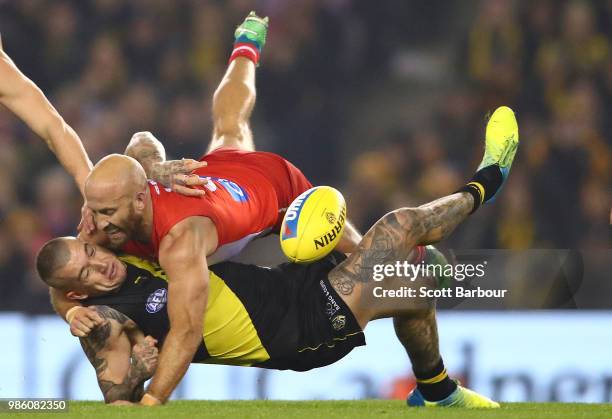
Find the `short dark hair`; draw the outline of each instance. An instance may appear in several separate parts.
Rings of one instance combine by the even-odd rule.
[[[58,237],[46,242],[39,251],[36,257],[36,267],[39,277],[50,287],[61,289],[65,288],[66,284],[55,276],[56,272],[67,264],[70,259],[70,250],[68,246],[66,237]]]

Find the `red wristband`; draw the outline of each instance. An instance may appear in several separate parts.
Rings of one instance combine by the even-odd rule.
[[[248,58],[256,64],[258,64],[260,54],[257,48],[253,45],[249,43],[236,43],[229,59],[229,64],[236,58],[240,56]]]

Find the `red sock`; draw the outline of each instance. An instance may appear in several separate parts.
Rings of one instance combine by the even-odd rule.
[[[229,59],[230,64],[235,58],[240,56],[248,58],[252,61],[257,65],[258,63],[260,54],[257,48],[253,44],[249,43],[236,43]]]

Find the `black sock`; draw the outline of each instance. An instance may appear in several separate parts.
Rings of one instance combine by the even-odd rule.
[[[441,358],[439,362],[434,368],[429,371],[414,372],[417,379],[417,387],[423,396],[428,401],[437,401],[442,400],[449,396],[457,388],[457,384],[449,378]]]
[[[503,181],[501,170],[497,164],[488,166],[478,171],[466,185],[457,191],[470,193],[474,198],[474,207],[470,213],[475,212],[483,202],[486,202],[493,197],[502,185]]]

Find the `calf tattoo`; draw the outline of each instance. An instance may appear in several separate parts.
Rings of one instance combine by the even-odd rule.
[[[436,320],[435,315],[435,310],[433,308],[424,312],[409,316],[398,316],[394,318],[394,326],[396,334],[398,338],[404,347],[412,363],[413,370],[417,376],[424,376],[434,368],[441,358],[439,350],[439,345]]]

